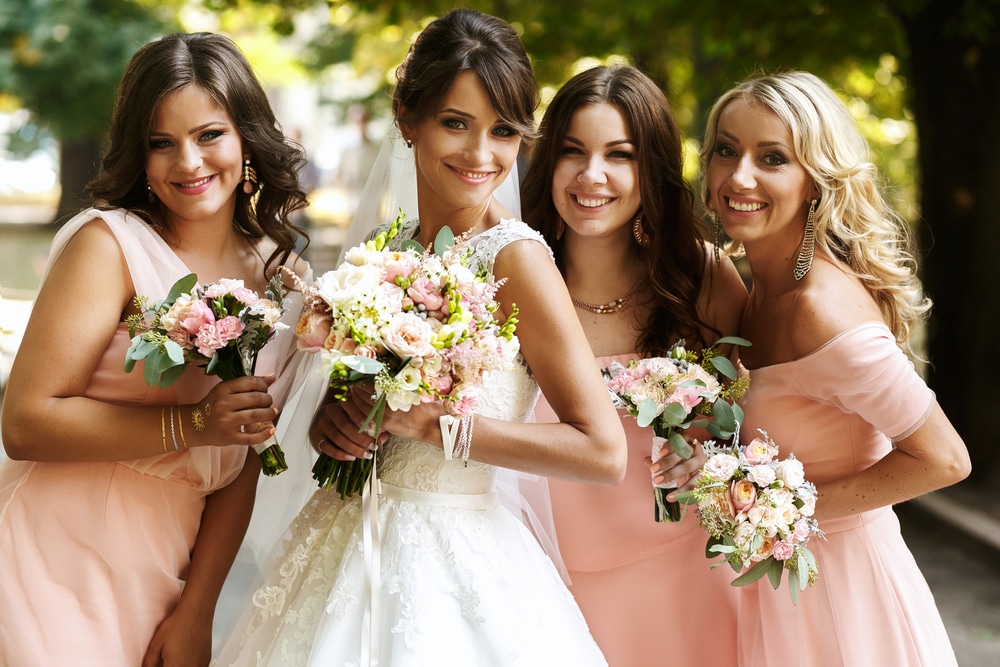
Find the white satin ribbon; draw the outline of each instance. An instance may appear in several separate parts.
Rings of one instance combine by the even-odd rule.
[[[379,626],[380,560],[380,542],[378,526],[378,499],[381,485],[377,475],[377,452],[373,458],[373,462],[370,477],[362,492],[363,532],[363,546],[365,557],[365,589],[367,600],[362,629],[360,666],[379,667],[379,642],[375,631]]]
[[[380,575],[380,541],[378,525],[378,496],[423,505],[450,507],[471,510],[487,510],[497,508],[501,503],[498,491],[476,494],[456,494],[433,492],[395,486],[378,480],[374,459],[371,476],[362,493],[363,529],[363,545],[365,556],[365,589],[367,597],[367,604],[363,621],[360,666],[377,667],[379,663],[379,642],[376,635],[379,621]]]

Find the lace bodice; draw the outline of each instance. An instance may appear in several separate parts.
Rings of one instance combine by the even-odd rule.
[[[384,482],[398,486],[436,492],[468,494],[484,493],[492,490],[496,474],[496,468],[470,460],[467,466],[460,461],[446,461],[439,447],[412,440],[393,437],[385,446],[378,462],[379,477]],[[540,392],[522,357],[518,355],[514,368],[508,371],[488,373],[484,379],[476,414],[514,422],[525,422],[531,413]],[[530,239],[545,243],[540,234],[519,220],[505,219],[494,227],[470,239],[469,244],[472,249],[471,268],[484,268],[491,271],[496,257],[500,250],[514,241]],[[414,238],[419,230],[419,220],[406,221],[392,245],[398,246],[405,239]]]

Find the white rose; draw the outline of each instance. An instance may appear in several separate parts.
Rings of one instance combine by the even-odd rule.
[[[338,269],[324,273],[317,282],[318,292],[325,301],[333,306],[344,306],[352,302],[374,294],[376,289],[381,282],[382,271],[379,267],[368,265],[361,266],[343,265]]]
[[[769,465],[764,464],[752,466],[747,473],[747,477],[756,484],[761,487],[767,487],[775,481],[776,477],[774,469]]]
[[[805,479],[803,464],[791,456],[778,464],[776,472],[777,476],[787,488],[795,489],[802,485]]]

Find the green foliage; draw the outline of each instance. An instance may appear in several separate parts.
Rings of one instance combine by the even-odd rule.
[[[0,92],[14,94],[46,126],[62,141],[102,136],[109,122],[114,93],[124,65],[137,48],[156,34],[164,32],[170,23],[134,1],[125,0],[4,0],[0,5]]]

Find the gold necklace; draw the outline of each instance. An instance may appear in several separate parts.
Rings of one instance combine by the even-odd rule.
[[[639,290],[645,282],[645,275],[637,281],[625,295],[608,303],[600,305],[595,305],[587,303],[571,297],[571,301],[575,306],[596,314],[604,314],[615,313],[621,311],[627,303]]]

